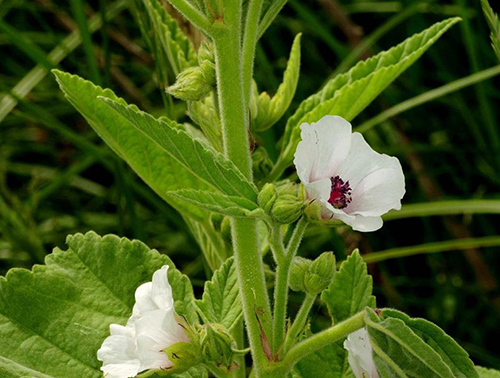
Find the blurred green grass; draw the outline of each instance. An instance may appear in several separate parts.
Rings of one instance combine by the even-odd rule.
[[[260,88],[273,92],[278,87],[294,35],[303,32],[301,79],[289,116],[299,103],[322,86],[328,77],[346,70],[358,60],[385,50],[433,23],[451,16],[461,16],[464,21],[450,31],[352,123],[365,129],[365,136],[376,150],[398,156],[406,172],[407,188],[404,204],[432,203],[408,208],[416,212],[407,218],[390,213],[382,230],[372,234],[359,234],[343,228],[338,230],[311,227],[301,249],[302,255],[312,257],[326,250],[334,250],[339,260],[356,247],[364,254],[382,251],[421,246],[417,255],[369,263],[380,307],[389,306],[435,321],[467,349],[476,363],[500,369],[499,327],[500,299],[499,202],[480,202],[484,199],[500,201],[500,135],[498,105],[500,99],[498,62],[489,42],[489,31],[477,0],[427,1],[291,0],[258,46],[255,76]],[[111,88],[128,101],[158,116],[168,114],[184,120],[185,107],[165,95],[157,83],[158,72],[134,17],[132,0],[59,1],[49,0],[0,0],[0,223],[0,275],[13,266],[30,267],[56,246],[63,247],[66,234],[91,230],[136,238],[169,255],[200,286],[209,271],[180,217],[156,195],[104,145],[62,95],[48,69],[55,66]],[[259,137],[258,142],[266,147],[272,159],[278,157],[277,143],[285,126],[283,121]],[[317,329],[327,321],[325,309],[317,306],[312,325]],[[302,297],[293,295],[290,308],[297,310]],[[187,28],[188,34],[198,42],[200,35]],[[425,254],[436,249],[448,252]]]

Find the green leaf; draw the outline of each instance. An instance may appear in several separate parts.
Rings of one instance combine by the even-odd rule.
[[[188,202],[207,210],[231,216],[242,217],[248,216],[253,211],[258,209],[258,205],[254,202],[241,197],[231,196],[215,192],[211,192],[198,190],[178,190],[180,191],[171,192],[172,195],[180,199]]]
[[[343,346],[343,342],[338,342],[320,349],[314,353],[310,354],[305,358],[301,359],[296,365],[294,369],[296,374],[305,378],[313,377],[332,378],[345,378],[350,377],[355,378],[349,366],[347,358],[347,352]]]
[[[491,32],[490,37],[492,48],[500,61],[500,22],[498,18],[498,15],[494,12],[489,3],[488,0],[481,0],[481,4],[484,15]]]
[[[484,368],[485,367],[476,366],[475,368],[477,373],[480,378],[500,378],[500,371],[497,370]]]
[[[211,281],[206,282],[202,299],[196,301],[201,313],[202,317],[206,323],[218,323],[223,325],[230,330],[240,317],[242,313],[241,302],[239,295],[239,288],[237,284],[237,274],[233,258],[229,258],[214,274]]]
[[[454,374],[436,351],[416,334],[411,328],[406,325],[404,321],[396,318],[387,318],[383,320],[379,319],[375,313],[368,308],[365,317],[365,325],[370,337],[371,344],[373,348],[373,355],[375,364],[378,372],[381,377],[430,377],[453,378]]]
[[[143,283],[151,280],[154,272],[167,263],[170,267],[168,277],[173,289],[176,311],[193,322],[197,317],[192,288],[188,278],[175,269],[170,259],[138,241],[132,241],[111,235],[101,237],[92,232],[79,234],[67,237],[68,251],[55,249],[53,254],[46,256],[45,265],[37,265],[30,271],[23,269],[11,269],[5,277],[0,277],[0,374],[1,378],[27,377],[48,378],[89,377],[103,377],[96,353],[103,341],[109,334],[110,323],[125,324],[132,311],[135,290]]]
[[[437,352],[452,371],[454,376],[458,378],[472,378],[478,376],[475,370],[473,362],[470,359],[467,352],[460,347],[460,345],[436,325],[424,319],[418,318],[411,318],[407,315],[399,311],[391,309],[386,309],[381,311],[380,316],[381,319],[392,318],[396,318],[401,320],[427,344],[433,348]]]
[[[453,25],[458,22],[461,18],[451,18],[436,24],[420,33],[409,38],[402,43],[365,61],[361,61],[346,73],[337,76],[327,84],[322,90],[303,101],[293,116],[288,120],[283,141],[283,150],[284,158],[287,162],[291,162],[297,145],[300,139],[300,124],[316,122],[326,115],[338,115],[350,121],[356,116],[382,92],[388,85],[411,65],[445,32]]]
[[[356,314],[361,311],[366,307],[370,307],[374,308],[376,304],[375,298],[372,294],[372,278],[367,272],[367,266],[360,255],[358,250],[355,250],[341,265],[339,270],[329,287],[322,293],[321,298],[326,304],[333,320],[334,324],[338,323]]]
[[[114,112],[103,102],[97,97],[105,97],[124,104],[124,100],[117,97],[111,90],[102,88],[77,76],[55,70],[53,71],[62,90],[70,102],[86,119],[99,136],[108,144],[110,148],[129,164],[134,171],[161,197],[167,202],[181,212],[186,212],[200,221],[206,220],[207,213],[195,207],[168,195],[170,191],[194,187],[201,189],[210,190],[209,186],[186,169],[176,160],[172,158],[128,121]]]
[[[150,115],[139,110],[134,106],[127,105],[107,98],[101,98],[105,103],[119,115],[128,120],[132,125],[160,147],[163,151],[195,176],[219,191],[231,196],[239,196],[252,200],[256,200],[258,190],[245,177],[232,162],[219,153],[203,144],[184,131],[175,127],[173,122],[169,122],[166,118],[157,119]]]
[[[284,114],[290,105],[295,93],[300,73],[300,65],[301,53],[300,46],[301,34],[299,33],[295,38],[292,47],[290,55],[284,75],[282,84],[279,87],[277,92],[271,99],[266,92],[260,93],[258,100],[258,111],[257,115],[252,121],[252,128],[257,131],[263,131],[273,126]]]
[[[172,18],[158,0],[143,0],[150,18],[153,36],[158,39],[159,44],[162,48],[162,52],[167,58],[172,68],[175,75],[177,75],[185,69],[189,67],[197,64],[197,59],[195,50],[190,40],[181,29],[176,20]]]

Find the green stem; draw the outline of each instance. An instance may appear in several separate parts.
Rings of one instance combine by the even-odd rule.
[[[258,29],[263,0],[251,0],[248,6],[243,42],[243,54],[242,58],[243,66],[243,82],[244,88],[245,104],[248,105],[250,100],[251,91],[253,74],[253,70],[255,55],[255,50],[258,39]]]
[[[283,249],[280,234],[271,237],[271,246],[275,252],[277,259],[277,266],[274,296],[273,329],[273,351],[276,353],[281,345],[284,341],[285,327],[287,311],[288,293],[290,270],[293,259],[296,254],[301,241],[308,224],[305,218],[301,218],[296,226],[293,234],[285,252]],[[277,234],[276,230],[272,230],[272,234]]]
[[[305,298],[289,331],[286,337],[283,351],[284,355],[290,348],[299,334],[303,329],[306,323],[308,316],[317,296],[307,293]]]
[[[270,374],[271,376],[282,377],[286,376],[287,374],[299,360],[312,353],[326,346],[345,338],[351,333],[361,328],[365,325],[364,318],[364,310],[350,318],[326,330],[320,332],[302,341],[293,347],[286,355],[283,360],[278,363],[271,365],[266,369]]]
[[[225,155],[235,164],[246,177],[251,180],[252,176],[247,121],[247,114],[245,106],[242,80],[241,45],[241,0],[231,2],[227,2],[223,22],[216,22],[212,28],[214,41],[217,72],[218,91]],[[262,342],[269,333],[270,306],[266,286],[262,259],[259,248],[256,221],[251,219],[232,219],[232,232],[235,261],[246,326],[253,359],[254,369],[258,378],[268,361],[262,346]]]
[[[199,29],[205,33],[210,35],[209,31],[211,24],[208,18],[186,0],[169,0],[170,4],[174,7],[188,19],[192,23]]]

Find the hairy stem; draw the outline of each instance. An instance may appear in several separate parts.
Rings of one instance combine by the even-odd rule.
[[[293,367],[298,361],[310,354],[326,346],[345,338],[351,333],[365,326],[364,317],[365,312],[363,311],[350,318],[330,328],[320,332],[302,341],[293,347],[285,356],[283,360],[278,363],[269,366],[267,370],[271,376],[279,376],[284,377]]]
[[[208,35],[211,24],[208,18],[186,0],[168,0],[172,6],[178,10],[182,14],[192,23],[199,29]]]
[[[289,331],[286,337],[284,346],[283,351],[286,354],[305,325],[309,314],[317,296],[318,295],[307,294]]]
[[[296,254],[308,223],[304,218],[301,218],[297,224],[286,250],[283,254],[282,242],[280,233],[276,237],[277,229],[272,230],[271,239],[271,246],[277,258],[277,266],[274,296],[273,329],[273,351],[276,353],[281,345],[284,341],[285,327],[287,311],[289,278],[291,266],[293,259]]]
[[[215,50],[217,73],[217,84],[223,135],[224,153],[240,170],[250,181],[252,177],[247,121],[247,111],[245,106],[242,80],[241,25],[241,0],[237,0],[233,2],[227,2],[223,22],[217,21],[213,27],[213,34]],[[252,354],[255,371],[257,378],[268,361],[264,352],[262,343],[266,341],[264,335],[269,334],[270,305],[265,282],[262,259],[258,243],[256,221],[249,219],[232,219],[232,234],[235,260],[245,321]]]

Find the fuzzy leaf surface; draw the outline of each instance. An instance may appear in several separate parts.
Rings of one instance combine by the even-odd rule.
[[[254,202],[241,197],[231,196],[215,192],[202,191],[198,190],[181,190],[170,193],[182,200],[186,201],[207,210],[230,216],[243,217],[247,216],[252,211],[258,209],[258,205]]]
[[[101,100],[105,103],[119,115],[129,121],[137,130],[141,132],[173,159],[198,178],[213,188],[231,196],[238,196],[253,200],[257,198],[257,191],[254,185],[249,182],[233,163],[218,152],[206,146],[181,129],[176,127],[165,118],[159,119],[139,110],[134,106],[127,105],[107,98]],[[198,189],[196,186],[189,189]]]
[[[122,99],[117,97],[111,90],[102,88],[75,75],[72,75],[55,70],[53,71],[62,90],[71,104],[81,113],[101,138],[107,143],[110,148],[129,164],[134,171],[163,199],[178,210],[186,213],[202,221],[206,220],[207,213],[196,207],[170,196],[167,192],[188,188],[195,188],[203,190],[213,190],[210,186],[194,175],[175,159],[166,153],[155,143],[140,131],[127,119],[119,115],[97,97],[104,97],[125,105],[127,103]]]
[[[358,250],[355,250],[341,265],[331,284],[321,295],[322,301],[326,303],[330,314],[335,324],[347,319],[361,311],[366,307],[375,307],[376,303],[375,298],[372,294],[373,283],[372,278],[367,271],[367,266],[360,255]]]
[[[368,332],[373,350],[373,358],[379,375],[383,377],[428,377],[453,378],[454,374],[450,368],[444,361],[439,354],[400,319],[394,318],[379,319],[375,313],[368,309],[365,318],[365,326]]]
[[[467,352],[454,340],[449,336],[440,328],[436,325],[422,318],[411,318],[407,315],[399,311],[391,309],[384,309],[380,315],[381,319],[396,318],[401,320],[427,344],[433,348],[437,352],[452,371],[454,376],[458,378],[471,378],[478,377],[473,364],[469,357]]]
[[[371,58],[357,64],[346,73],[337,76],[326,84],[324,88],[301,103],[294,115],[287,122],[283,143],[283,152],[285,160],[291,162],[296,148],[300,140],[300,125],[305,122],[309,123],[316,122],[326,115],[338,115],[350,121],[354,118],[382,92],[386,87],[412,64],[453,25],[458,22],[461,18],[451,18],[435,24],[422,32],[407,39],[400,44]]]
[[[500,371],[497,370],[484,368],[485,367],[476,366],[475,368],[477,373],[478,373],[479,378],[500,378]]]
[[[11,269],[5,277],[0,277],[0,377],[5,378],[30,377],[43,378],[62,377],[102,378],[101,363],[97,359],[97,351],[109,333],[109,324],[114,323],[124,325],[132,313],[132,308],[135,302],[134,293],[138,286],[151,280],[154,272],[167,263],[170,267],[168,277],[173,289],[176,311],[192,321],[197,318],[193,292],[189,279],[178,271],[168,257],[150,249],[142,243],[111,235],[101,237],[92,232],[79,234],[67,237],[68,251],[55,249],[53,253],[47,256],[44,265],[35,265],[32,271],[24,269]],[[201,377],[204,373],[195,375]]]
[[[229,258],[214,274],[211,281],[206,281],[204,292],[202,299],[196,302],[200,310],[205,322],[212,323],[218,323],[224,325],[227,329],[231,329],[240,317],[242,313],[241,300],[239,296],[239,289],[237,283],[237,275],[233,258]]]

